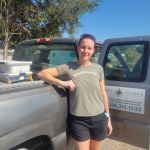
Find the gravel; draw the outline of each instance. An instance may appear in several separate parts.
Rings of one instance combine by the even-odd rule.
[[[116,140],[107,138],[108,139],[105,139],[102,145],[102,149],[100,150],[147,150],[139,147],[134,146],[121,142],[120,142]]]

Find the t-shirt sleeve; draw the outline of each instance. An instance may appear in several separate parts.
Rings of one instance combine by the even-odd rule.
[[[99,74],[100,76],[99,80],[104,80],[105,79],[104,74],[103,67],[99,65],[99,69],[97,70],[99,70]]]
[[[63,75],[67,74],[68,66],[65,64],[60,65],[56,66],[56,68],[58,72],[59,75]]]

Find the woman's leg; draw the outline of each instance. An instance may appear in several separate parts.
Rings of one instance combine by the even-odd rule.
[[[101,150],[101,147],[102,141],[100,141],[92,140],[91,138],[90,143],[90,150]]]
[[[82,142],[78,141],[77,142],[74,138],[73,141],[75,144],[76,145],[76,149],[74,150],[90,150],[90,139]]]
[[[106,137],[107,129],[108,121],[108,117],[107,119],[104,113],[101,114],[93,117],[92,118],[92,125],[90,131],[90,137],[91,135],[90,144],[90,150],[100,150],[102,142]]]
[[[70,136],[72,137],[71,141],[72,140],[76,148],[75,150],[90,150],[90,134],[89,127],[90,117],[82,117],[70,115],[70,122],[69,126],[70,124],[69,128]]]
[[[65,150],[76,150],[76,146],[74,142],[73,138],[69,137],[71,138],[69,139],[67,144]]]

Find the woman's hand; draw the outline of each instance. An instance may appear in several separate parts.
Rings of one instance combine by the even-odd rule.
[[[107,136],[111,135],[112,134],[112,130],[113,130],[110,117],[108,119],[108,123]]]
[[[67,80],[69,81],[62,81],[60,82],[60,86],[62,86],[69,89],[70,91],[74,91],[75,87],[75,83],[71,80]]]

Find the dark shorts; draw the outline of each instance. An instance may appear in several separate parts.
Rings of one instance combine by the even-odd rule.
[[[104,113],[101,114],[96,116],[88,117],[78,117],[80,116],[69,115],[68,122],[69,133],[72,137],[73,138],[78,141],[85,141],[89,139],[94,139],[92,140],[100,141],[106,138],[107,130],[108,119]]]

